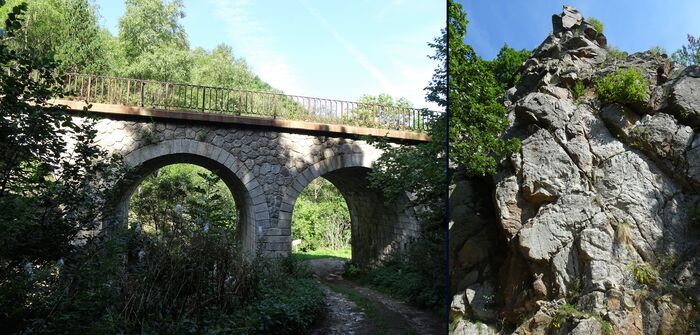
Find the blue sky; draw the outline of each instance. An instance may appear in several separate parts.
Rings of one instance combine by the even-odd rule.
[[[440,34],[440,29],[445,26],[446,4],[444,0],[364,0],[342,1],[305,0],[265,1],[233,0],[184,0],[186,17],[182,21],[192,46],[211,49],[221,42],[231,45],[236,56],[243,57],[261,78],[286,93],[356,101],[363,94],[389,93],[396,97],[406,97],[417,107],[437,107],[424,101],[425,94],[423,89],[429,82],[436,64],[426,56],[434,54],[427,44]],[[119,17],[124,14],[124,2],[119,0],[96,0],[103,25],[116,35]]]
[[[646,50],[656,45],[664,47],[669,54],[687,43],[687,34],[700,35],[700,0],[688,0],[663,1],[655,0],[575,0],[563,1],[541,0],[490,0],[486,1],[476,0],[468,1],[458,0],[466,11],[468,20],[466,42],[474,47],[478,54],[487,59],[493,59],[504,42],[516,49],[533,49],[539,45],[551,31],[551,15],[561,13],[563,4],[575,6],[586,17],[594,17],[603,22],[608,43],[624,51],[633,52]]]

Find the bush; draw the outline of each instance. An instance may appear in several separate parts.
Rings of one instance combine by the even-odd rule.
[[[126,333],[180,334],[222,332],[241,334],[267,334],[273,332],[283,334],[297,334],[306,331],[323,311],[323,294],[305,266],[291,258],[271,259],[258,256],[244,256],[232,240],[232,235],[215,226],[206,232],[201,230],[177,236],[154,236],[129,230],[119,231],[109,240],[92,244],[80,255],[66,261],[66,267],[55,277],[53,289],[30,307],[25,307],[21,313],[34,319],[26,331],[37,333]]]
[[[572,92],[574,99],[578,99],[580,97],[585,95],[586,93],[586,88],[584,84],[581,80],[577,80],[572,90]]]
[[[645,103],[648,99],[648,82],[639,71],[633,68],[617,69],[614,74],[605,76],[596,83],[596,90],[601,101],[607,104],[613,103],[630,104],[640,104]]]
[[[610,45],[608,45],[606,49],[609,57],[611,57],[614,59],[618,59],[623,60],[627,58],[628,54],[628,53]]]
[[[598,33],[603,33],[604,31],[604,26],[601,21],[598,20],[592,17],[589,17],[587,21],[595,28]]]

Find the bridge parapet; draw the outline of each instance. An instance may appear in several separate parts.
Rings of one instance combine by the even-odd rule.
[[[219,114],[242,117],[250,117],[279,120],[299,121],[331,125],[414,132],[424,132],[429,121],[433,116],[434,112],[428,110],[388,105],[382,105],[276,93],[178,83],[73,73],[65,74],[64,89],[68,94],[65,99],[83,101],[94,103],[145,108],[161,111],[170,111]]]

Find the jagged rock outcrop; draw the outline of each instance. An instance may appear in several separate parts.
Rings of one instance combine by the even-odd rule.
[[[503,160],[490,190],[483,187],[480,192],[492,197],[496,218],[493,222],[474,221],[476,226],[499,226],[499,240],[506,245],[497,275],[469,280],[467,286],[458,287],[452,306],[453,314],[469,321],[456,321],[455,329],[468,329],[476,320],[499,321],[501,334],[697,334],[695,324],[700,306],[700,189],[700,67],[680,67],[663,55],[647,52],[634,54],[621,59],[608,56],[606,39],[574,7],[564,6],[563,13],[552,17],[553,30],[521,68],[522,80],[506,93],[504,103],[509,110],[511,125],[506,136],[518,136],[522,142],[521,151]],[[596,96],[593,83],[618,69],[632,67],[642,73],[649,83],[648,103],[626,104],[603,104]],[[574,101],[573,89],[577,81],[587,86],[587,93]],[[484,307],[480,292],[497,299],[496,303]],[[495,254],[481,249],[481,254]]]

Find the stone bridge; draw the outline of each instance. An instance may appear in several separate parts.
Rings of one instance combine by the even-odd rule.
[[[369,188],[367,175],[382,152],[366,142],[363,136],[388,136],[394,146],[428,140],[427,136],[417,132],[356,127],[288,120],[249,118],[240,116],[180,111],[168,111],[152,108],[93,103],[88,112],[99,117],[96,124],[98,144],[110,152],[120,154],[137,177],[127,185],[121,185],[117,214],[123,224],[127,221],[129,201],[133,193],[144,178],[161,167],[178,163],[196,164],[215,172],[228,186],[235,200],[239,216],[239,237],[245,251],[261,250],[267,255],[287,255],[291,250],[291,225],[292,213],[296,199],[308,184],[316,178],[323,177],[337,187],[347,203],[351,219],[351,240],[353,261],[363,264],[372,263],[391,250],[403,248],[420,233],[413,208],[408,207],[406,196],[392,204],[386,204],[380,191]],[[82,118],[87,103],[73,100],[58,100],[54,102],[68,105],[78,118]]]

